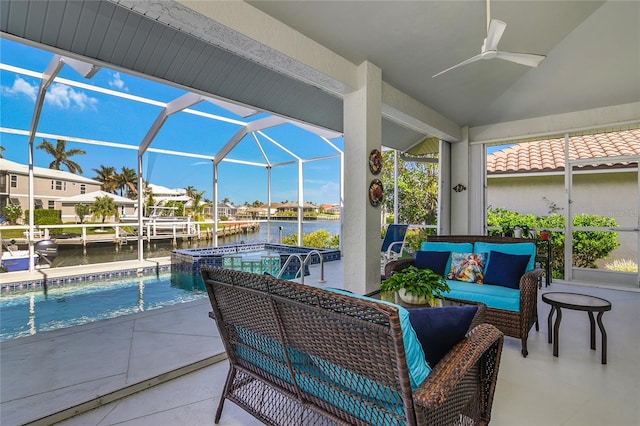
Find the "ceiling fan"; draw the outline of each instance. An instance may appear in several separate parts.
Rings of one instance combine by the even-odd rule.
[[[498,44],[506,28],[506,23],[499,20],[490,18],[490,0],[487,0],[487,35],[481,47],[481,53],[442,71],[432,76],[434,78],[456,68],[460,67],[479,60],[487,60],[496,58],[528,66],[532,67],[536,67],[547,57],[544,55],[525,53],[503,52],[497,50]]]

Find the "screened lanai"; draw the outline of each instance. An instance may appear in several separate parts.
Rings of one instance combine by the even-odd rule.
[[[63,140],[100,158],[104,165],[118,159],[129,159],[123,163],[136,168],[137,188],[145,188],[146,183],[165,175],[174,176],[174,185],[193,183],[193,174],[203,175],[204,179],[195,179],[213,197],[213,205],[218,205],[219,196],[218,181],[226,182],[226,196],[233,190],[233,185],[247,185],[259,188],[267,205],[267,237],[270,241],[272,189],[272,176],[287,183],[289,194],[293,194],[299,207],[297,235],[301,246],[302,234],[302,205],[305,198],[304,166],[319,161],[329,162],[329,180],[335,181],[333,198],[339,199],[342,170],[341,135],[336,132],[266,113],[221,99],[175,89],[157,83],[140,80],[137,85],[131,77],[81,61],[4,40],[6,54],[0,67],[3,74],[3,86],[14,93],[4,93],[18,110],[20,85],[38,89],[33,102],[33,115],[3,114],[2,132],[5,155],[19,160],[27,156],[29,164],[34,165],[34,147],[41,140]],[[135,110],[137,126],[129,126],[137,133],[128,134],[117,120],[122,119],[120,112],[108,108],[116,103],[112,100],[117,98],[119,108]],[[14,65],[20,60],[15,55],[30,55],[37,59],[51,57],[45,69],[26,69]],[[128,87],[113,87],[114,78],[121,82],[125,79],[139,92],[152,93],[154,89],[170,99],[166,101],[129,93]],[[34,235],[34,199],[33,168],[30,168],[29,189],[30,235]],[[258,173],[244,171],[248,178],[224,178],[225,168],[260,169]],[[59,100],[83,97],[83,108],[60,109]],[[143,229],[145,193],[141,189],[138,193],[138,229]],[[213,244],[217,245],[218,225],[218,209],[213,209]],[[138,260],[144,259],[143,232],[138,232]],[[90,126],[80,128],[75,123],[85,119],[93,120]],[[59,91],[71,91],[66,97],[58,96]],[[120,132],[102,132],[106,126]],[[74,117],[69,126],[64,114]],[[94,112],[86,115],[84,105]],[[43,165],[42,154],[37,165]],[[86,170],[88,176],[96,173]]]
[[[371,150],[386,146],[405,152],[427,138],[439,139],[441,163],[439,233],[467,234],[485,232],[484,164],[485,146],[531,138],[620,129],[640,122],[639,4],[633,1],[505,2],[468,1],[460,2],[208,2],[162,1],[62,2],[55,9],[45,2],[2,1],[1,30],[5,35],[45,46],[67,56],[166,81],[208,95],[218,96],[344,134],[344,224],[345,282],[359,292],[374,290],[378,270],[379,212],[367,204],[366,193],[371,178],[365,161]],[[505,50],[537,53],[547,57],[536,69],[495,59],[478,61],[432,79],[432,75],[478,53],[490,16],[508,23],[499,47]],[[460,193],[451,189],[460,185],[469,189]]]

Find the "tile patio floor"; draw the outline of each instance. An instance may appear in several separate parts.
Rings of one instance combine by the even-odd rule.
[[[1,389],[0,425],[18,425],[41,419],[34,424],[87,425],[203,425],[212,423],[227,372],[227,362],[215,356],[224,351],[213,322],[207,318],[208,300],[199,301],[59,331],[55,331],[0,344]],[[608,365],[600,365],[600,338],[595,352],[589,349],[589,320],[584,312],[564,311],[560,334],[560,356],[555,358],[547,341],[546,320],[550,307],[539,300],[540,331],[531,330],[529,341],[529,357],[521,358],[519,340],[506,337],[492,415],[492,425],[640,425],[640,292],[612,290],[554,282],[546,291],[575,291],[603,297],[613,302],[613,311],[605,313],[603,319],[608,335]],[[120,395],[117,389],[135,384],[145,390],[103,405],[94,400],[86,405],[95,409],[64,420],[67,415],[42,417],[102,395],[105,402]],[[226,402],[220,425],[252,425],[260,423],[232,403]],[[336,261],[325,270],[327,285],[341,287],[341,265]],[[174,379],[169,379],[194,369],[198,369]],[[307,284],[313,283],[314,271]]]

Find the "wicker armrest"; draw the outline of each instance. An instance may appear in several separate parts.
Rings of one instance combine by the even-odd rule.
[[[425,380],[413,394],[415,404],[429,410],[434,410],[444,403],[465,375],[483,356],[483,355],[498,342],[501,347],[504,338],[503,333],[490,324],[481,324],[469,333],[465,339],[452,348],[446,356],[438,363]],[[500,350],[492,355],[498,358],[494,363],[499,362]],[[490,380],[496,380],[497,376],[495,371]],[[487,380],[485,376],[480,380]]]
[[[384,279],[389,278],[393,272],[397,272],[402,270],[414,264],[414,258],[403,258],[405,259],[400,259],[388,262],[385,266],[384,271]]]
[[[537,292],[539,281],[544,271],[543,269],[535,269],[526,273],[521,277],[519,286],[520,292],[520,310],[527,313],[527,315],[532,312],[537,305]]]

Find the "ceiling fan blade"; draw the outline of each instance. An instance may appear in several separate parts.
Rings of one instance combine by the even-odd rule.
[[[506,28],[506,23],[502,21],[495,19],[491,19],[489,27],[487,33],[487,37],[485,43],[485,50],[489,51],[493,50],[497,50],[497,46]]]
[[[536,67],[547,57],[544,55],[523,53],[501,52],[497,52],[497,58],[524,65],[532,67]]]
[[[444,70],[432,76],[432,78],[434,78],[449,71],[462,66],[479,60],[482,58],[482,54],[478,54],[464,61]]]

